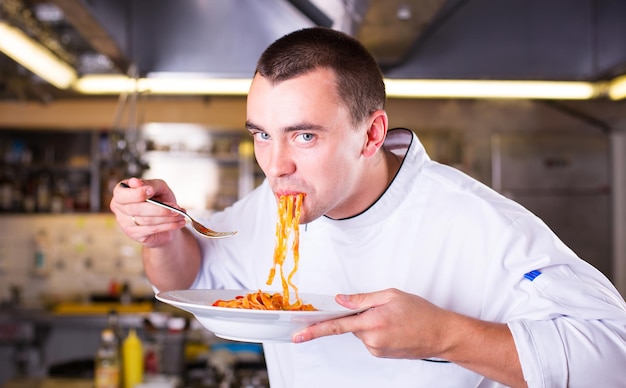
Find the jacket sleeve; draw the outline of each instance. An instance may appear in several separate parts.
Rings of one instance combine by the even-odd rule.
[[[626,387],[626,329],[624,321],[598,320],[585,320],[564,316],[544,321],[522,320],[511,322],[508,325],[513,335],[520,359],[525,379],[529,387],[574,387]]]
[[[537,316],[529,316],[507,322],[514,338],[525,378],[529,387],[626,387],[626,309],[624,301],[616,290],[590,269],[574,272],[568,265],[559,265],[542,269],[535,279],[527,281],[525,285],[532,305],[538,306]],[[541,303],[532,303],[539,299]]]

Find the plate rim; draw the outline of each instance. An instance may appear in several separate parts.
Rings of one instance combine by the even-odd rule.
[[[337,309],[329,310],[296,311],[290,310],[271,310],[249,309],[240,309],[229,307],[212,306],[209,302],[202,304],[166,298],[166,294],[177,292],[185,292],[220,291],[238,293],[243,295],[256,292],[259,290],[239,289],[219,289],[185,289],[165,291],[158,292],[155,296],[161,302],[173,305],[177,307],[182,306],[198,310],[220,312],[235,311],[246,314],[248,313],[261,315],[268,314],[291,315],[295,314],[298,315],[302,314],[311,315],[323,315],[337,313],[358,313],[363,311],[367,308],[353,309],[346,308],[335,302]],[[336,296],[303,292],[299,293],[301,297],[309,296],[310,297],[333,298]],[[263,292],[279,292],[277,291],[271,291],[263,290]]]

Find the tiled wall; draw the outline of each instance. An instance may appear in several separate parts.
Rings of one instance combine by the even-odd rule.
[[[140,245],[123,234],[118,227],[112,214],[57,214],[53,215],[0,215],[0,302],[6,303],[11,299],[12,293],[11,289],[17,287],[20,291],[21,303],[25,306],[38,307],[49,300],[86,300],[92,294],[106,294],[112,282],[129,283],[132,294],[143,295],[151,294],[151,289],[143,274]]]

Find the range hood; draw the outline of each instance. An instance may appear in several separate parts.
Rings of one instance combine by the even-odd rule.
[[[320,25],[348,32],[364,43],[377,59],[388,79],[487,80],[542,80],[604,83],[626,73],[626,2],[619,0],[387,0],[16,0],[0,0],[0,17],[46,45],[77,70],[79,76],[100,74],[131,74],[141,77],[174,74],[181,77],[250,78],[258,57],[265,47],[279,37],[296,29]],[[73,94],[49,88],[0,54],[0,98],[29,98],[29,95],[47,93],[57,97]]]

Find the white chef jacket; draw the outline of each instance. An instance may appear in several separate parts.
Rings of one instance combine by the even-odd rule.
[[[335,220],[323,217],[300,227],[300,267],[293,280],[302,293],[329,294],[367,292],[393,288],[418,295],[443,308],[483,320],[507,323],[513,335],[525,377],[530,387],[626,387],[626,304],[614,287],[601,273],[579,258],[539,219],[524,208],[457,170],[430,160],[415,134],[405,129],[390,130],[384,146],[403,157],[402,166],[388,189],[369,209],[349,219]],[[271,384],[273,388],[328,387],[496,387],[500,385],[455,364],[418,360],[374,358],[356,337],[349,333],[322,338],[305,343],[265,343],[264,350]],[[280,290],[280,280],[269,287],[265,283],[272,263],[277,204],[266,181],[248,196],[223,212],[217,213],[206,221],[216,230],[239,230],[233,238],[222,240],[200,239],[204,255],[203,265],[192,288],[231,288]]]

